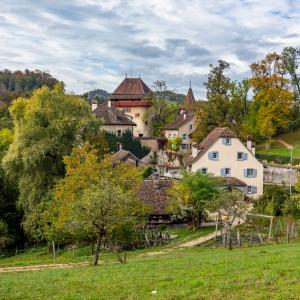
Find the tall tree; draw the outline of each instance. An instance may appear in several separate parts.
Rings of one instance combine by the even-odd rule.
[[[96,249],[94,261],[94,266],[98,262],[101,244],[112,242],[114,237],[121,231],[131,229],[133,231],[136,225],[143,224],[147,210],[140,200],[136,198],[135,194],[141,182],[142,176],[141,170],[129,164],[119,163],[113,163],[111,156],[107,156],[99,162],[97,153],[88,144],[83,147],[75,148],[71,156],[65,156],[66,171],[66,177],[58,182],[55,188],[55,203],[54,207],[57,217],[53,224],[58,230],[62,230],[72,235],[78,240],[82,237],[88,237],[92,240],[96,240]]]
[[[51,197],[50,192],[53,187],[55,180],[64,176],[65,170],[63,156],[70,154],[74,144],[79,144],[86,139],[99,130],[99,124],[95,117],[91,114],[89,105],[81,98],[71,95],[65,94],[64,90],[62,85],[58,84],[52,90],[47,87],[43,87],[35,91],[30,99],[18,98],[9,109],[13,119],[14,131],[14,137],[8,151],[3,160],[4,167],[8,175],[16,181],[19,191],[18,203],[24,212],[23,226],[26,232],[37,239],[42,238],[42,233],[36,221],[39,215],[40,211],[47,201],[51,201]]]
[[[218,60],[218,66],[210,65],[210,72],[207,80],[204,84],[206,88],[207,92],[207,104],[201,106],[200,110],[198,110],[199,117],[198,118],[199,122],[196,130],[193,135],[194,140],[199,142],[212,130],[216,127],[222,127],[224,126],[231,127],[233,119],[230,115],[230,91],[231,81],[229,77],[224,74],[229,69],[230,65],[226,61]]]
[[[289,122],[289,127],[292,131],[300,127],[300,82],[299,69],[298,71],[299,66],[300,50],[299,48],[289,47],[285,47],[282,52],[282,56],[284,67],[289,75],[292,88],[294,93],[293,98],[293,107],[291,112],[291,116]]]
[[[269,147],[271,137],[278,133],[281,130],[288,126],[292,102],[293,94],[289,86],[289,80],[287,79],[284,64],[282,58],[278,53],[269,53],[261,62],[252,64],[251,67],[252,75],[250,82],[254,90],[254,100],[251,111],[250,118],[255,126],[254,128],[248,128],[253,131],[258,129],[260,136],[267,140],[266,146]]]

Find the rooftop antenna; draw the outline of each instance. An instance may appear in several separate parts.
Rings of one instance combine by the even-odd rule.
[[[126,79],[127,77],[127,72],[125,75]]]
[[[140,80],[141,76],[139,73],[139,78]]]
[[[132,63],[131,65],[131,79],[132,77]]]
[[[190,81],[190,89],[191,87],[191,79]]]

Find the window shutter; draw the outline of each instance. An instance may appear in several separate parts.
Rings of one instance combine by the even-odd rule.
[[[228,176],[231,176],[231,169],[229,169],[229,173]]]
[[[208,154],[208,159],[211,160],[213,159],[213,154],[214,153],[210,152]]]
[[[247,169],[244,169],[244,177],[247,177]]]
[[[225,169],[223,167],[221,170],[221,176],[225,176]]]
[[[257,177],[257,169],[253,169],[253,177]]]
[[[257,193],[257,187],[256,186],[252,186],[252,193],[255,193],[253,194]]]
[[[248,154],[247,153],[243,153],[242,156],[242,160],[247,160],[248,158]]]
[[[226,144],[226,138],[222,138],[222,142],[225,146]]]
[[[219,152],[216,152],[216,160],[219,160]]]

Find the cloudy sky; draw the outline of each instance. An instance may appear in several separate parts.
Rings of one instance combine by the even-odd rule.
[[[129,0],[0,0],[0,69],[38,69],[49,72],[57,78],[64,81],[69,91],[80,93],[97,88],[112,91],[132,68],[134,78],[140,74],[149,86],[157,79],[166,80],[170,88],[185,93],[191,79],[196,97],[205,97],[203,85],[209,69],[209,64],[221,59],[231,62],[230,76],[234,79],[241,79],[249,74],[249,64],[260,59],[269,51],[281,51],[284,46],[300,46],[300,0],[294,0]]]

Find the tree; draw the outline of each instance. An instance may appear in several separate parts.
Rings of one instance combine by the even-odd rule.
[[[38,224],[37,219],[46,202],[51,200],[51,190],[56,180],[64,176],[65,172],[63,157],[71,153],[73,146],[82,142],[98,132],[100,125],[95,117],[91,114],[89,105],[82,99],[76,96],[66,94],[62,85],[58,84],[52,89],[47,87],[43,87],[35,91],[30,99],[20,98],[14,101],[10,109],[13,120],[14,130],[14,137],[8,151],[3,160],[4,168],[8,175],[13,178],[18,187],[19,192],[18,201],[18,205],[24,212],[23,226],[27,234],[36,239],[43,239],[43,234]]]
[[[124,132],[123,132],[121,136],[117,136],[116,134],[109,132],[105,132],[105,138],[107,142],[109,150],[109,152],[117,152],[118,150],[118,146],[119,142],[122,146],[122,149],[129,151],[138,158],[140,159],[144,157],[149,153],[151,149],[147,147],[141,145],[141,143],[138,139],[134,139],[131,132],[129,130]]]
[[[182,144],[182,140],[181,137],[178,136],[173,138],[168,139],[168,149],[172,151],[177,152],[180,150]]]
[[[267,185],[264,189],[264,194],[259,197],[255,203],[254,207],[257,212],[266,214],[274,216],[279,216],[283,215],[284,208],[285,204],[290,198],[290,196],[288,190],[284,187]]]
[[[300,54],[300,49],[292,47],[287,47],[283,49],[281,56],[282,58],[284,67],[290,78],[291,86],[293,90],[293,106],[291,112],[291,116],[289,122],[289,127],[292,131],[300,127],[300,78],[298,72],[299,64],[298,62]]]
[[[253,108],[251,111],[250,118],[252,120],[248,129],[256,134],[258,128],[258,132],[266,141],[267,148],[269,146],[271,137],[278,133],[281,130],[287,127],[289,123],[289,118],[291,109],[293,94],[289,89],[289,81],[285,75],[285,70],[282,57],[276,53],[269,53],[261,62],[252,64],[251,67],[252,75],[250,82],[254,90],[254,97]],[[250,126],[252,125],[256,126],[254,128]]]
[[[201,224],[206,211],[209,207],[211,202],[215,200],[218,197],[221,184],[217,179],[208,175],[201,174],[200,172],[193,173],[189,172],[184,172],[182,181],[175,181],[169,189],[168,193],[170,197],[170,209],[175,213],[179,213],[182,215],[186,215],[191,218],[193,224],[193,228],[195,229],[199,228]]]
[[[231,250],[232,248],[231,231],[234,224],[238,221],[246,220],[246,213],[249,208],[249,204],[244,201],[244,195],[241,191],[237,190],[231,191],[222,191],[217,199],[211,202],[210,209],[213,212],[217,211],[219,214],[222,225],[223,224],[226,231],[229,249]]]
[[[53,224],[57,231],[62,230],[74,236],[77,240],[81,238],[96,240],[96,248],[95,252],[94,265],[98,263],[101,244],[113,242],[115,236],[117,241],[120,239],[120,232],[128,231],[129,227],[132,231],[138,225],[143,224],[147,210],[140,200],[136,198],[135,193],[139,187],[143,175],[139,169],[128,164],[120,163],[112,163],[112,156],[107,156],[101,161],[98,160],[96,150],[93,150],[89,144],[83,147],[75,148],[71,156],[66,156],[64,159],[66,166],[66,177],[58,182],[55,187],[55,200],[54,211],[56,215],[56,219]]]
[[[226,70],[228,70],[230,66],[226,61],[218,60],[218,66],[210,65],[210,72],[207,80],[204,84],[206,88],[207,92],[207,105],[203,105],[197,113],[199,116],[198,118],[199,122],[196,130],[193,135],[195,141],[200,142],[212,130],[216,127],[231,127],[233,123],[232,122],[232,118],[230,115],[230,89],[231,81],[229,77],[225,75]]]
[[[150,127],[151,133],[152,136],[157,137],[161,136],[163,131],[164,130],[166,125],[173,122],[175,118],[175,113],[177,109],[177,105],[175,103],[171,103],[171,102],[160,98],[156,98],[152,100],[152,104],[151,106],[147,111],[144,117],[144,120],[148,122]]]

